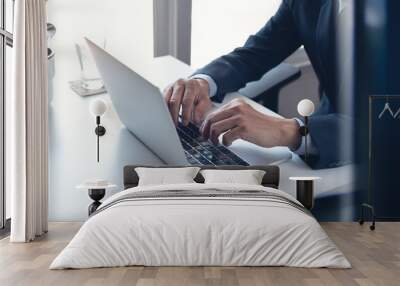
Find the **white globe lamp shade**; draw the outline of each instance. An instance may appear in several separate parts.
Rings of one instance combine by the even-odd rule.
[[[314,112],[315,108],[314,104],[311,100],[307,99],[305,99],[300,101],[297,107],[298,112],[301,116],[306,117],[311,116]]]
[[[105,101],[100,99],[96,99],[96,100],[91,101],[89,108],[90,111],[93,116],[98,117],[96,116],[101,116],[105,113],[107,109],[107,105]]]

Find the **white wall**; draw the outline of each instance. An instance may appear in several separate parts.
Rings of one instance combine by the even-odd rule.
[[[62,1],[48,1],[48,18],[50,22],[56,25],[57,31],[54,46],[58,58],[67,57],[74,61],[79,69],[75,53],[74,42],[83,43],[83,37],[88,37],[100,43],[107,39],[107,50],[116,55],[124,62],[146,72],[147,63],[152,59],[153,53],[153,8],[152,1],[128,0],[115,0],[111,1],[103,0],[66,0]]]
[[[147,154],[132,135],[122,128],[117,116],[111,106],[102,120],[107,132],[101,140],[101,161],[99,165],[96,161],[96,138],[94,132],[95,120],[89,113],[88,105],[93,98],[101,98],[109,102],[108,95],[101,95],[88,98],[83,98],[74,93],[69,87],[68,81],[79,79],[80,69],[75,50],[75,42],[83,43],[83,37],[87,36],[100,44],[107,38],[107,50],[117,57],[122,61],[144,75],[150,77],[152,69],[148,68],[153,56],[153,10],[152,1],[134,0],[60,0],[56,1],[48,1],[48,21],[54,24],[58,30],[51,46],[55,53],[55,63],[54,94],[49,106],[50,126],[50,180],[49,203],[49,219],[53,221],[60,221],[83,220],[87,217],[87,206],[91,203],[86,191],[77,191],[74,187],[87,179],[96,178],[104,178],[122,187],[122,167],[126,164],[139,163],[144,161],[155,164],[159,162],[154,156]]]
[[[192,0],[192,53],[191,62],[194,67],[201,67],[216,58],[231,51],[235,48],[244,44],[249,35],[256,33],[267,21],[270,17],[274,15],[282,0],[206,0]]]

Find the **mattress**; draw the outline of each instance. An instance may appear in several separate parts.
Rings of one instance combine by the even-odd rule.
[[[312,215],[297,201],[289,195],[279,190],[261,186],[229,184],[193,184],[135,187],[116,194],[105,200],[98,210],[85,222],[72,240],[50,265],[50,269],[113,267],[141,265],[146,266],[277,266],[351,268],[350,264],[343,254],[330,239]]]

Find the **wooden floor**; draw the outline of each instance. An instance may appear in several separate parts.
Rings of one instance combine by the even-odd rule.
[[[349,270],[327,269],[308,269],[277,267],[143,267],[134,267],[102,269],[50,271],[48,267],[55,256],[59,253],[80,227],[79,223],[52,223],[48,234],[42,238],[30,244],[10,244],[7,238],[0,241],[0,286],[35,285],[66,285],[70,286],[81,285],[138,285],[142,286],[165,285],[169,286],[190,285],[225,285],[229,286],[240,285],[246,286],[277,285],[372,285],[388,286],[393,285],[400,285],[400,223],[378,223],[375,232],[370,232],[367,225],[361,226],[355,223],[322,223],[323,227],[351,262],[353,267]]]

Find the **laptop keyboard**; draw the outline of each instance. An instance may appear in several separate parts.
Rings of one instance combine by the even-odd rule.
[[[185,126],[181,123],[178,124],[177,131],[179,136],[187,158],[188,162],[193,165],[239,165],[248,166],[249,164],[221,144],[215,145],[208,141],[203,139],[199,131],[198,127],[191,123]]]

